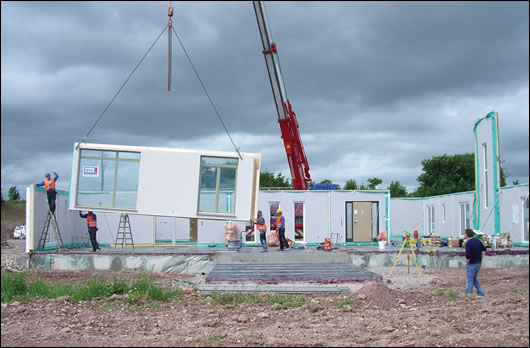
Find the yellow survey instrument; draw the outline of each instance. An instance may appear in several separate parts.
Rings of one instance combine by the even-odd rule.
[[[419,277],[421,277],[421,274],[418,265],[415,253],[414,254],[413,246],[411,242],[410,233],[406,232],[404,241],[394,263],[390,272],[388,278],[390,278],[393,271],[402,252],[407,243],[412,253],[416,267]],[[410,273],[410,253],[409,251],[407,256],[408,262],[408,273]]]

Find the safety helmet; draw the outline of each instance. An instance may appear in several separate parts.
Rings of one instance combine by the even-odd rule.
[[[50,175],[50,173],[48,172],[44,174],[46,175],[44,176],[49,177]]]
[[[278,210],[277,208],[277,213],[283,213],[283,211],[280,207]]]

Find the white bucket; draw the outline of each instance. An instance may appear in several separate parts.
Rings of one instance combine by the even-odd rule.
[[[379,249],[382,250],[384,250],[386,246],[386,241],[378,241],[379,245]]]

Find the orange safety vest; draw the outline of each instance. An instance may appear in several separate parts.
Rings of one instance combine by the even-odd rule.
[[[264,216],[260,216],[261,219],[262,217],[264,222],[263,225],[257,224],[257,230],[262,231],[266,230],[267,228],[265,220],[263,217]],[[258,221],[259,223],[259,218]]]
[[[94,215],[87,215],[86,220],[87,218],[87,223],[88,227],[97,227],[97,221]]]
[[[281,224],[281,219],[283,216],[283,214],[282,214],[277,218],[276,223],[276,227],[277,229],[280,228]]]
[[[48,181],[45,177],[44,182],[45,190],[48,191],[51,189],[55,190],[55,180],[52,178],[51,177],[49,183]]]

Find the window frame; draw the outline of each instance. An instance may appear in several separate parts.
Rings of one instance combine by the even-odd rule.
[[[294,237],[294,242],[303,243],[305,243],[306,239],[306,222],[305,224],[306,216],[306,206],[305,201],[294,201],[293,204],[293,219],[295,232]],[[297,237],[296,228],[297,221],[296,220],[296,208],[297,204],[301,204],[302,206],[302,234],[303,238],[299,239],[295,238]]]
[[[459,202],[459,206],[460,210],[459,214],[460,226],[460,236],[463,236],[465,232],[465,229],[470,228],[472,228],[472,224],[471,217],[472,219],[471,207],[469,202]],[[462,216],[464,211],[464,222],[462,218]],[[463,207],[468,207],[462,211]],[[469,221],[469,224],[467,224],[467,221]]]
[[[529,228],[529,223],[525,220],[527,220],[529,215],[525,216],[525,212],[526,212],[528,208],[526,208],[530,205],[529,202],[528,196],[524,197],[521,197],[522,202],[523,200],[521,212],[522,217],[521,222],[522,220],[522,239],[523,243],[529,243],[530,236],[528,236],[529,232],[528,230]],[[525,232],[526,229],[526,234]]]
[[[483,160],[484,186],[483,184],[485,197],[484,202],[484,208],[487,209],[489,208],[489,188],[488,171],[487,150],[487,143],[483,143],[482,145],[483,155]]]
[[[197,209],[197,215],[205,215],[228,216],[235,216],[237,200],[237,182],[239,163],[239,158],[232,157],[228,157],[205,155],[201,155],[199,161],[200,161],[199,170],[198,190]],[[215,200],[215,211],[200,211],[201,198],[202,170],[205,167],[212,168],[216,168],[216,184],[215,191],[216,195]],[[221,182],[221,172],[222,168],[235,169],[234,183],[233,202],[231,206],[232,210],[231,212],[219,212],[219,195]],[[205,158],[219,159],[230,160],[235,160],[237,164],[218,164],[202,163]]]
[[[427,224],[427,232],[430,234],[436,234],[435,214],[435,205],[427,205],[427,217],[428,215]]]
[[[84,159],[106,161],[113,161],[114,164],[112,190],[112,197],[111,206],[99,206],[102,208],[112,210],[137,211],[138,195],[138,185],[141,160],[141,151],[130,151],[116,150],[102,149],[82,148],[78,153],[78,169],[76,186],[75,207],[78,208],[99,208],[96,206],[83,204],[79,203],[79,189],[82,167],[83,167],[81,161]],[[136,190],[132,191],[125,191],[121,190],[117,192],[136,192],[136,198],[134,208],[116,206],[116,198],[119,162],[125,162],[138,163],[138,180],[136,186]],[[137,154],[139,158],[121,158],[120,153]],[[83,151],[100,152],[101,156],[96,156],[92,154],[86,155],[82,155]],[[105,157],[103,152],[114,153],[114,157]],[[104,172],[102,172],[101,174],[103,179]]]

